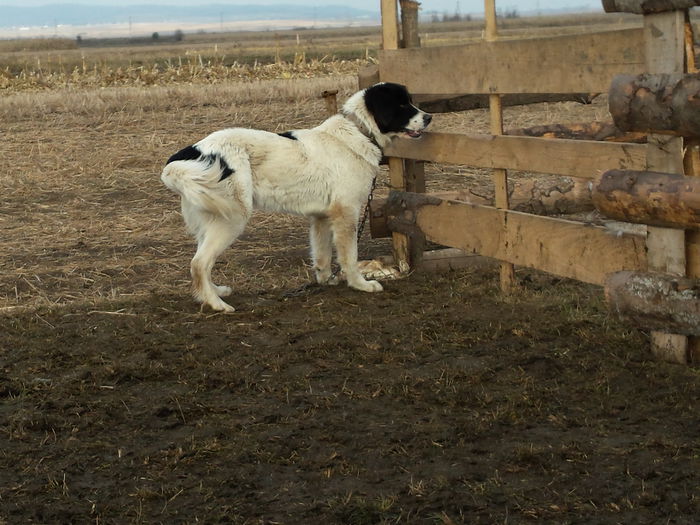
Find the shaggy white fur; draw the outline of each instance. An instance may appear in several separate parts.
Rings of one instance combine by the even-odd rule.
[[[319,283],[330,285],[332,250],[335,243],[338,261],[350,287],[367,292],[382,291],[380,282],[365,279],[358,269],[356,231],[358,219],[377,173],[383,149],[397,134],[417,138],[430,121],[431,116],[410,105],[410,98],[404,88],[395,84],[380,84],[354,94],[344,105],[342,113],[331,117],[313,129],[298,130],[281,135],[259,130],[236,128],[218,131],[172,157],[160,176],[166,186],[181,195],[182,213],[188,230],[197,239],[198,247],[191,264],[194,296],[197,300],[217,311],[234,311],[233,307],[220,298],[231,294],[231,287],[214,285],[210,274],[215,260],[243,231],[254,209],[303,215],[310,218],[310,244],[316,278]],[[382,117],[377,117],[368,106],[382,103]]]

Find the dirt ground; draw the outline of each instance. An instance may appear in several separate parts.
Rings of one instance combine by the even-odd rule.
[[[151,106],[126,101],[118,107],[89,103],[56,109],[37,98],[3,114],[0,233],[0,524],[39,523],[232,523],[249,524],[508,523],[691,524],[700,513],[700,453],[698,415],[700,377],[697,370],[652,361],[647,335],[622,325],[608,314],[600,289],[518,269],[519,292],[509,297],[499,293],[497,269],[488,263],[444,274],[418,274],[385,284],[385,293],[368,295],[339,286],[285,295],[309,279],[305,220],[260,215],[214,270],[218,281],[235,284],[232,316],[200,311],[189,295],[188,263],[194,249],[182,226],[177,201],[157,179],[169,154],[220,127],[240,124],[278,131],[317,124],[324,114],[321,100],[231,102],[227,98],[183,100],[172,90]],[[605,107],[563,104],[508,111],[511,125],[601,117]],[[434,129],[480,129],[487,125],[484,112],[436,117]],[[387,241],[363,239],[360,252],[365,258],[390,252]],[[472,177],[453,170],[452,180]]]

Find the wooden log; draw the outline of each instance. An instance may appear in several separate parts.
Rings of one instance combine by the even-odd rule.
[[[594,206],[605,216],[622,221],[671,228],[700,230],[700,177],[688,177],[681,175],[647,171],[612,170],[605,173],[594,185],[592,199]]]
[[[442,113],[473,110],[489,107],[489,95],[469,94],[438,95],[422,94],[417,94],[412,96],[414,101],[422,110],[432,113]],[[502,107],[508,107],[526,105],[546,102],[551,103],[569,101],[578,102],[584,104],[590,104],[597,95],[586,93],[562,93],[540,94],[517,93],[502,95]]]
[[[638,76],[628,75],[619,75],[614,78],[609,93],[609,109],[614,119],[615,125],[622,130],[677,135],[687,137],[700,137],[700,74],[643,74]]]
[[[577,140],[587,140],[632,143],[647,143],[647,133],[637,132],[625,132],[616,127],[612,122],[607,122],[595,121],[590,123],[572,124],[568,125],[558,124],[543,125],[526,128],[511,129],[506,131],[507,135]]]
[[[641,328],[651,330],[660,330],[686,335],[700,335],[700,280],[658,273],[645,273],[629,271],[621,271],[609,275],[605,283],[605,297],[612,311],[624,319],[633,323]],[[680,357],[679,361],[687,362],[687,355]]]
[[[603,0],[603,7],[606,12],[625,12],[639,14],[648,14],[685,9],[695,6],[700,5],[700,1],[696,0]]]
[[[402,32],[402,47],[407,48],[420,47],[421,43],[418,27],[418,12],[420,3],[414,0],[400,0]]]

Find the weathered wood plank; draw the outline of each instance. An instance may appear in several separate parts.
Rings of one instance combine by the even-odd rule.
[[[639,14],[649,14],[684,9],[700,5],[700,0],[603,0],[603,7],[606,12],[625,12]]]
[[[419,160],[466,165],[483,168],[498,168],[578,177],[592,179],[611,169],[621,169],[642,170],[646,168],[646,145],[640,144],[612,143],[603,142],[511,136],[498,136],[473,134],[425,133],[421,140],[397,139],[385,150],[386,155]]]
[[[405,84],[412,93],[432,94],[555,93],[607,92],[612,77],[622,71],[635,74],[644,72],[643,29],[629,29],[581,35],[571,35],[534,39],[482,42],[466,45],[394,50],[383,50],[379,54],[380,77],[382,81],[391,81]]]
[[[603,284],[607,274],[623,270],[646,270],[646,258],[644,240],[640,236],[626,235],[619,237],[612,235],[604,228],[589,226],[577,222],[531,215],[518,212],[458,202],[442,201],[439,205],[429,204],[420,206],[415,212],[415,223],[429,241],[518,265],[534,268],[557,275],[599,285]]]

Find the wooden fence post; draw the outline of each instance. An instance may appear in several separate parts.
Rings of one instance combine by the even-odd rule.
[[[399,21],[397,9],[397,0],[381,0],[382,35],[382,49],[387,50],[394,50],[399,48],[400,40],[399,25]]]
[[[400,0],[401,12],[402,44],[404,48],[409,48],[420,47],[421,45],[420,37],[418,29],[418,12],[420,3],[415,0]]]
[[[420,40],[418,26],[418,12],[420,3],[414,0],[400,0],[401,14],[402,43],[404,48],[411,48],[420,47]],[[406,182],[405,187],[406,191],[421,193],[426,193],[424,162],[407,159],[404,162]]]
[[[414,0],[400,0],[402,24],[399,24],[399,18],[397,12],[397,0],[381,0],[383,49],[398,49],[403,43],[403,47],[418,47],[420,43],[418,29],[418,9],[420,4]],[[393,190],[417,192],[425,192],[424,164],[420,161],[390,157],[388,161],[390,173],[390,185]],[[411,266],[417,263],[420,255],[417,250],[422,250],[422,243],[417,243],[404,234],[396,232],[392,234],[394,260],[399,269],[403,273],[407,272]]]
[[[500,209],[505,210],[509,209],[508,175],[505,169],[497,168],[492,171],[495,188],[495,206]],[[491,130],[491,135],[503,135],[503,108],[501,94],[490,94],[489,99]],[[490,42],[497,40],[498,36],[495,0],[485,0],[485,18],[486,22],[485,39]],[[514,265],[506,262],[500,262],[500,280],[501,290],[507,293],[512,291],[515,286],[515,280]],[[505,222],[507,216],[503,213],[503,221]]]
[[[411,254],[410,239],[407,234],[398,232],[392,232],[392,248],[394,261],[396,265],[401,273],[407,273],[410,269]],[[392,190],[405,191],[405,187],[406,181],[404,160],[398,157],[389,157],[388,161],[390,180],[390,187]]]
[[[689,278],[700,278],[700,231],[686,232],[686,271]],[[684,145],[686,153],[684,159],[686,176],[700,177],[700,144],[697,139],[686,141]],[[694,50],[694,35],[693,26],[690,20],[690,12],[686,9],[685,16],[685,47],[686,69],[688,73],[698,73]],[[700,365],[700,337],[694,336],[688,339],[688,358],[691,364]]]
[[[338,90],[326,90],[321,93],[321,96],[324,100],[326,107],[326,112],[329,117],[334,115],[338,113],[338,109],[337,98]]]
[[[400,33],[397,0],[381,0],[382,34],[382,49],[387,50],[394,50],[400,48]],[[394,261],[402,273],[408,271],[410,267],[410,255],[409,238],[406,234],[395,232],[392,236],[392,245]],[[407,182],[404,160],[397,157],[388,157],[390,184],[392,190],[406,191]]]
[[[685,70],[685,12],[681,10],[644,15],[646,68],[650,74],[683,74]],[[686,270],[685,231],[678,229],[661,228],[650,226],[647,234],[648,266],[650,271],[657,271],[674,275],[685,276]],[[650,134],[647,155],[647,170],[683,174],[683,138]],[[668,361],[683,363],[688,363],[688,338],[682,335],[665,333],[654,331],[651,336],[652,351],[658,358]]]

